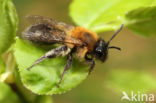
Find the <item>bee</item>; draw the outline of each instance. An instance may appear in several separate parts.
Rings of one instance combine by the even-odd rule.
[[[29,70],[36,65],[44,60],[48,58],[54,58],[58,56],[66,56],[67,54],[67,61],[62,74],[59,81],[58,86],[60,85],[63,78],[65,74],[72,64],[73,57],[80,59],[78,60],[83,60],[89,64],[90,64],[90,67],[88,73],[89,74],[91,73],[95,65],[95,59],[100,61],[104,63],[107,58],[109,49],[114,49],[121,50],[121,48],[114,46],[109,46],[110,43],[113,38],[120,32],[123,27],[123,23],[118,31],[112,36],[108,42],[106,42],[95,33],[85,28],[77,26],[78,27],[70,25],[63,22],[59,22],[50,18],[39,16],[28,16],[27,19],[33,24],[27,28],[26,29],[22,34],[23,37],[28,40],[34,43],[51,44],[62,44],[62,45],[54,49],[52,49],[50,50],[34,62],[31,66],[26,69]]]

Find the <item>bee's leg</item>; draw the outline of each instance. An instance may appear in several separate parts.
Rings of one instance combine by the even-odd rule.
[[[88,74],[90,75],[93,70],[95,65],[95,61],[91,58],[88,58],[86,54],[85,58],[86,62],[89,62],[90,64],[90,68]]]
[[[95,62],[96,61],[92,60],[88,62],[92,63],[91,64],[89,71],[88,75],[89,74],[90,75],[93,70],[95,66]]]
[[[68,54],[70,50],[67,46],[60,46],[60,47],[53,49],[49,51],[44,55],[38,59],[28,68],[26,69],[29,70],[34,66],[39,63],[48,58],[53,58],[57,56],[64,55]]]
[[[71,52],[68,57],[67,60],[67,62],[65,66],[64,70],[62,74],[59,82],[58,87],[58,89],[60,85],[64,76],[66,72],[70,67],[72,65],[72,61],[73,57],[72,56],[72,52]]]

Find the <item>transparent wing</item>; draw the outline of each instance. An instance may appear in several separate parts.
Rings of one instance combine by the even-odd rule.
[[[26,17],[28,21],[32,24],[45,24],[53,27],[54,28],[61,30],[65,32],[67,32],[73,28],[74,28],[74,26],[67,24],[63,22],[59,22],[51,18],[39,16],[40,15],[31,15]]]
[[[57,21],[53,19],[47,17],[43,17],[38,15],[30,15],[25,18],[32,24],[47,24],[56,25],[57,23]]]
[[[64,29],[64,31],[59,28],[62,28],[62,26],[60,23],[58,26],[54,25],[54,26],[43,23],[40,22],[39,24],[34,24],[34,25],[28,27],[22,34],[24,38],[33,42],[40,43],[64,43],[62,44],[67,43],[77,45],[83,45],[82,41],[76,38],[70,37],[68,37],[68,35],[65,31]],[[34,22],[36,23],[36,21]]]

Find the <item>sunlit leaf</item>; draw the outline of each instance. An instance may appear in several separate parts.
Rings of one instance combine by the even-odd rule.
[[[19,92],[20,90],[20,95],[24,96],[23,97],[22,99],[28,103],[34,103],[35,99],[36,101],[37,96],[38,95],[36,95],[24,87],[22,83],[21,84],[21,79],[19,75],[19,73],[17,67],[14,71],[15,83],[15,84],[18,89]]]
[[[63,93],[78,85],[83,80],[87,77],[88,71],[88,67],[84,65],[78,61],[74,60],[72,66],[67,72],[64,77],[62,82],[59,89],[58,87],[57,87],[62,73],[66,62],[67,57],[59,57],[52,59],[50,59],[46,60],[32,68],[31,71],[25,69],[32,65],[33,62],[45,53],[46,53],[47,50],[44,50],[29,43],[23,41],[19,39],[16,40],[15,51],[15,57],[18,65],[21,78],[24,85],[27,88],[33,92],[39,94],[54,94]]]
[[[127,27],[133,31],[141,35],[148,36],[152,35],[156,35],[156,28],[155,30],[156,26],[156,6],[153,7],[139,8],[135,10],[128,12],[126,16],[127,20],[127,25],[128,23]]]
[[[70,6],[70,15],[77,25],[83,26],[97,32],[112,30],[117,30],[115,29],[119,28],[122,23],[125,23],[125,13],[127,13],[127,12],[137,8],[140,7],[146,7],[152,4],[153,0],[73,0],[73,1]]]
[[[9,47],[13,41],[14,38],[16,34],[18,21],[16,11],[14,6],[12,2],[12,0],[0,0],[0,54],[4,52],[5,50],[9,48]]]
[[[153,1],[151,5],[152,6],[156,6],[156,0],[153,0]]]
[[[15,77],[15,81],[16,87],[19,89],[17,90],[21,93],[19,95],[23,97],[24,98],[20,98],[24,101],[26,102],[24,103],[53,103],[53,101],[51,96],[47,96],[43,95],[44,96],[38,95],[37,95],[33,93],[24,87],[21,81],[21,80],[17,67],[14,72]]]

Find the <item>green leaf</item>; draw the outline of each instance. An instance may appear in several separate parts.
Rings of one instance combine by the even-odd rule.
[[[153,1],[151,5],[152,6],[156,6],[156,0],[153,0]]]
[[[33,93],[24,87],[21,81],[21,79],[19,75],[18,69],[16,67],[14,71],[15,82],[14,82],[16,86],[18,89],[19,94],[22,100],[26,102],[27,103],[34,103],[38,95],[33,94]]]
[[[44,96],[37,95],[33,93],[27,89],[22,85],[21,79],[17,68],[16,68],[14,72],[15,80],[15,84],[18,89],[18,93],[20,94],[17,94],[21,97],[19,98],[26,103],[53,103],[52,97],[51,96],[47,96],[43,95]]]
[[[0,103],[21,103],[18,97],[11,89],[7,84],[0,82],[0,91],[1,89],[0,94]]]
[[[156,35],[156,26],[155,28],[156,24],[156,6],[152,6],[154,7],[139,8],[135,10],[128,12],[126,16],[127,20],[127,25],[128,23],[127,27],[133,31],[141,35],[147,36]]]
[[[0,0],[0,54],[2,53],[9,48],[9,47],[13,41],[14,38],[16,34],[17,28],[18,20],[15,8],[12,2],[12,0]]]
[[[120,69],[112,71],[108,74],[107,87],[116,88],[119,92],[124,91],[129,91],[127,92],[135,91],[135,92],[139,91],[146,92],[151,91],[155,89],[156,89],[156,80],[151,76],[152,75],[146,72],[134,71],[122,69]]]
[[[111,30],[115,30],[119,28],[122,22],[123,23],[124,23],[125,17],[125,13],[127,13],[127,12],[137,8],[140,7],[146,7],[150,5],[154,1],[152,0],[73,0],[73,1],[70,6],[70,15],[76,24],[77,24],[92,30],[96,32],[99,32]]]
[[[5,64],[2,58],[0,56],[0,75],[5,72]]]
[[[13,83],[14,81],[13,72],[16,64],[15,63],[15,59],[13,55],[13,51],[12,48],[8,49],[5,53],[3,53],[1,62],[2,61],[4,62],[1,64],[0,65],[2,65],[2,69],[0,66],[0,70],[1,68],[3,72],[4,73],[0,74],[0,81],[2,82]]]
[[[47,50],[42,49],[31,44],[23,41],[19,39],[16,40],[15,49],[15,56],[18,66],[21,78],[24,85],[27,88],[33,92],[39,94],[46,94],[50,95],[54,94],[63,93],[78,85],[83,80],[87,77],[88,71],[88,67],[84,65],[78,61],[74,60],[71,68],[67,71],[59,88],[57,86],[64,68],[66,61],[66,57],[59,57],[52,59],[50,59],[46,60],[32,68],[31,71],[25,70],[30,66],[31,66],[34,61],[39,58],[47,52]]]

